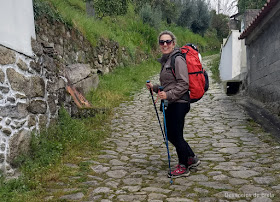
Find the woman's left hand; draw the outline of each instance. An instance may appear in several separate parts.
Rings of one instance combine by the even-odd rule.
[[[166,92],[162,91],[161,90],[158,94],[160,98],[164,100],[168,98],[167,97]]]

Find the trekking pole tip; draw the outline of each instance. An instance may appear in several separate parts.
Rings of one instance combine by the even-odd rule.
[[[170,184],[173,184],[173,180],[170,180]]]

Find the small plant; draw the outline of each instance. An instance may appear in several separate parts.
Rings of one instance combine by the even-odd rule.
[[[213,78],[215,82],[219,83],[221,82],[219,69],[220,59],[220,54],[219,56],[214,58],[212,62],[211,69],[210,67],[212,74],[212,78]]]

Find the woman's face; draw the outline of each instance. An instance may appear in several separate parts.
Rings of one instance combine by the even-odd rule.
[[[175,46],[175,45],[174,41],[173,41],[171,36],[167,34],[163,34],[160,38],[159,41],[160,49],[163,54],[168,54],[172,52]]]

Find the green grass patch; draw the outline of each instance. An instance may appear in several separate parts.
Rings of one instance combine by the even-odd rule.
[[[46,192],[45,187],[54,188],[55,182],[68,180],[68,176],[73,176],[72,170],[62,165],[65,163],[72,163],[80,165],[82,173],[86,173],[86,164],[80,162],[83,157],[95,156],[102,147],[101,142],[110,132],[109,128],[105,126],[101,126],[107,121],[110,116],[109,114],[99,114],[92,118],[84,119],[72,119],[63,107],[60,112],[57,124],[49,127],[47,130],[43,131],[39,134],[32,136],[30,151],[27,155],[21,156],[13,163],[20,168],[22,174],[18,179],[6,181],[3,177],[0,180],[0,198],[4,201],[29,201],[32,197],[32,201],[41,201]]]
[[[218,83],[221,83],[219,68],[220,60],[220,55],[216,56],[218,57],[213,58],[212,62],[210,63],[213,63],[209,66],[211,66],[210,70],[211,68],[212,76],[213,80]]]
[[[112,73],[105,75],[100,78],[100,82],[98,88],[92,92],[87,96],[92,103],[95,107],[108,108],[112,108],[117,106],[123,101],[131,99],[131,95],[145,86],[145,82],[150,76],[160,72],[160,64],[153,60],[151,60],[136,66],[122,67],[115,69]]]

